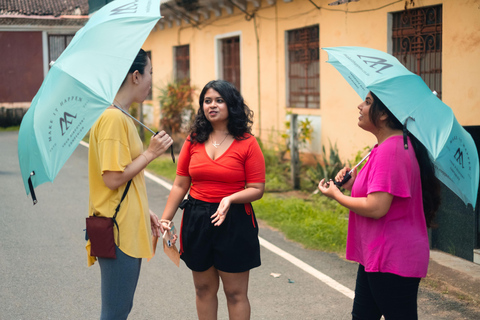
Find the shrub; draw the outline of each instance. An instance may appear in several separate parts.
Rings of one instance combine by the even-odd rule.
[[[333,179],[336,175],[345,165],[341,160],[339,156],[338,148],[336,144],[332,146],[331,142],[329,142],[330,148],[329,156],[327,159],[327,154],[324,145],[322,148],[322,162],[318,161],[316,157],[314,157],[316,161],[315,165],[306,169],[306,175],[311,182],[317,185],[320,180],[325,179]]]
[[[186,132],[187,132],[194,117],[193,96],[195,88],[191,86],[189,80],[187,79],[180,81],[176,81],[169,83],[164,87],[160,89],[160,93],[159,97],[161,118],[160,119],[160,128],[164,130],[170,134],[174,140],[174,149],[179,150],[179,145],[183,144]]]

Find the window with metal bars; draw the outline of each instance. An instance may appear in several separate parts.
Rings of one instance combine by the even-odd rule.
[[[392,29],[393,55],[411,71],[422,77],[422,78],[432,91],[435,90],[440,98],[442,93],[442,5],[432,6],[406,10],[401,12],[392,13]]]
[[[319,54],[319,25],[287,31],[288,61],[287,65],[288,73],[288,99],[290,108],[319,108],[320,104]]]
[[[225,38],[221,40],[222,64],[222,78],[227,81],[231,82],[240,92],[241,88],[240,67],[240,36],[234,36],[236,37]]]
[[[190,64],[189,45],[184,45],[180,46],[176,46],[174,50],[175,50],[175,81],[180,81],[188,79],[190,79]]]
[[[73,39],[74,35],[49,35],[48,38],[48,43],[49,53],[48,51],[49,58],[49,62],[56,61],[61,54],[66,48],[71,41]]]

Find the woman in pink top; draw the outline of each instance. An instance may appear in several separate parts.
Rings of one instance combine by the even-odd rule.
[[[413,136],[404,137],[403,126],[374,94],[370,92],[363,103],[358,106],[360,113],[358,125],[363,129],[372,133],[377,139],[377,144],[373,149],[365,166],[358,174],[354,171],[351,178],[343,187],[351,191],[351,197],[343,194],[335,185],[333,181],[320,181],[319,188],[323,194],[335,200],[350,210],[346,255],[347,259],[359,262],[352,315],[354,319],[380,319],[383,314],[386,320],[397,319],[408,320],[417,318],[417,295],[420,279],[427,274],[429,255],[429,243],[427,231],[439,206],[440,192],[440,185],[434,174],[434,167],[424,146]],[[344,168],[336,176],[335,181],[342,181],[349,168]]]

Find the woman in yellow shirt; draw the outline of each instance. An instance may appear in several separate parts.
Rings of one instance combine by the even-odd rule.
[[[132,182],[125,198],[122,202],[116,219],[119,227],[120,241],[115,227],[114,236],[116,243],[116,259],[98,258],[101,271],[101,286],[102,304],[101,319],[126,319],[133,305],[133,299],[139,275],[142,258],[150,258],[153,254],[151,238],[153,234],[159,236],[159,226],[158,217],[149,209],[143,170],[153,160],[165,152],[174,141],[163,131],[152,137],[148,149],[143,152],[143,145],[133,120],[112,105],[100,117],[92,127],[90,133],[89,164],[89,184],[90,188],[89,207],[89,215],[98,215],[106,217],[112,217],[130,179]],[[140,50],[114,100],[114,104],[127,112],[133,102],[141,103],[147,96],[151,87],[152,67],[150,60],[144,51]],[[90,242],[86,245],[89,257],[89,266],[93,264],[97,257],[90,257]]]

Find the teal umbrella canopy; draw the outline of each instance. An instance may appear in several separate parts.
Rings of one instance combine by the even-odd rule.
[[[18,154],[21,172],[27,195],[31,193],[35,204],[34,188],[48,181],[53,181],[60,170],[90,128],[107,107],[113,103],[114,98],[135,58],[152,29],[160,18],[160,0],[139,1],[125,0],[116,0],[104,6],[94,14],[83,28],[78,31],[68,46],[51,68],[34,98],[29,109],[22,120],[18,141]]]
[[[421,77],[409,71],[394,56],[378,50],[360,47],[333,47],[324,49],[328,54],[329,58],[328,62],[336,68],[363,100],[369,91],[373,92],[387,107],[395,116],[427,149],[436,169],[436,176],[467,204],[476,205],[479,180],[479,162],[477,150],[472,137],[457,121],[451,108],[444,103],[430,90]]]

